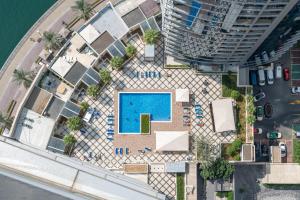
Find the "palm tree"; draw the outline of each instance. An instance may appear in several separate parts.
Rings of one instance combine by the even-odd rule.
[[[16,69],[13,74],[14,80],[19,85],[24,84],[22,85],[26,88],[29,88],[31,84],[33,79],[32,74],[32,72],[25,71],[21,69],[22,70],[18,70]]]
[[[51,49],[55,50],[60,48],[62,46],[62,42],[63,38],[59,35],[53,32],[47,31],[46,31],[42,33],[44,34],[43,35],[42,39],[45,43],[46,50],[47,49]]]
[[[9,118],[1,113],[0,114],[0,125],[3,126],[9,126],[12,124],[12,120],[13,119]]]
[[[76,1],[74,6],[72,6],[72,9],[78,12],[80,18],[85,20],[85,21],[89,19],[90,18],[92,14],[92,10],[91,5],[85,2],[85,0],[78,0]]]

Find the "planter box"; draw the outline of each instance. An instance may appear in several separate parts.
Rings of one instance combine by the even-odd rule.
[[[140,130],[141,134],[146,135],[150,134],[150,114],[148,113],[141,113],[140,116]]]

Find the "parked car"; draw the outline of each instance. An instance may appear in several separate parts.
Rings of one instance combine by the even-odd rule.
[[[257,65],[261,65],[262,64],[261,59],[259,55],[255,55],[255,61]]]
[[[278,79],[282,78],[282,67],[280,64],[276,66],[276,78]]]
[[[256,109],[256,117],[258,121],[262,121],[263,119],[264,111],[262,106],[257,106]]]
[[[300,93],[300,87],[292,87],[291,90],[292,95],[293,94]]]
[[[272,116],[273,111],[272,106],[270,103],[266,103],[264,106],[264,113],[266,118],[271,118]]]
[[[286,157],[287,153],[287,147],[285,143],[281,142],[279,144],[280,149],[281,157]]]
[[[264,86],[265,84],[265,74],[262,66],[260,67],[259,68],[258,72],[259,84],[260,86]]]
[[[258,93],[254,95],[254,102],[257,102],[265,98],[266,96],[264,92],[261,91],[259,92]]]
[[[269,132],[267,134],[267,138],[270,139],[280,139],[282,136],[280,132],[274,131]]]
[[[283,70],[284,80],[287,81],[289,80],[289,69],[288,68],[284,68]]]
[[[268,146],[264,144],[261,145],[261,150],[262,156],[268,156],[269,152]]]
[[[267,83],[270,85],[272,85],[274,83],[274,79],[273,68],[272,67],[268,67],[266,71],[267,77],[266,75],[267,79]]]
[[[262,128],[253,128],[254,135],[255,134],[262,134]]]
[[[256,86],[257,84],[257,75],[256,71],[251,70],[250,73],[250,77],[251,85]]]

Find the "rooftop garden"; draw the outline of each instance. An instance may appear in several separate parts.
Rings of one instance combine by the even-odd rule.
[[[236,123],[238,137],[242,139],[242,141],[245,141],[246,137],[246,94],[245,96],[246,88],[244,87],[237,87],[237,76],[234,74],[230,74],[230,73],[227,75],[223,75],[222,78],[222,91],[223,97],[230,97],[236,100],[237,104],[236,109],[237,112]]]
[[[149,134],[150,132],[150,115],[148,114],[141,114],[141,134]]]

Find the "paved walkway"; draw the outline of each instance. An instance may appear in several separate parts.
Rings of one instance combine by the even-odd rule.
[[[63,26],[62,22],[70,23],[76,16],[76,12],[71,9],[71,6],[74,5],[74,0],[60,0],[56,3],[57,7],[53,6],[47,11],[51,14],[45,14],[45,18],[41,17],[38,22],[36,27],[29,31],[30,34],[23,36],[27,38],[21,45],[10,62],[6,68],[1,71],[0,78],[0,111],[5,113],[11,100],[17,101],[14,111],[11,115],[14,115],[20,103],[24,97],[26,93],[26,89],[22,86],[18,86],[13,80],[12,76],[15,69],[23,69],[26,71],[34,70],[36,66],[34,64],[39,54],[43,48],[44,44],[43,43],[33,42],[30,38],[37,40],[40,36],[37,31],[38,29],[41,33],[47,30],[58,32]],[[77,29],[85,21],[81,20],[73,26],[73,29]],[[94,0],[88,0],[91,3],[96,1]],[[99,6],[95,8],[97,10]]]

